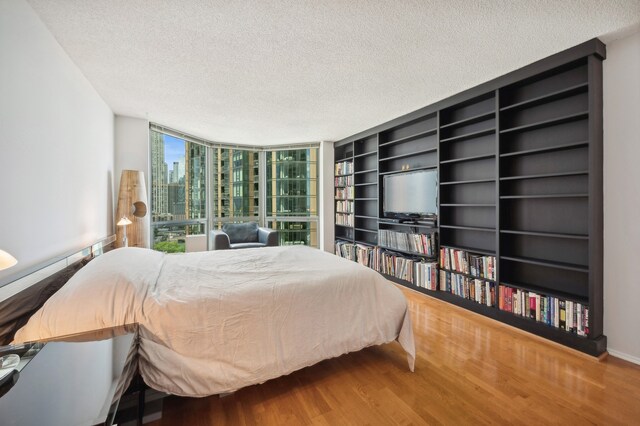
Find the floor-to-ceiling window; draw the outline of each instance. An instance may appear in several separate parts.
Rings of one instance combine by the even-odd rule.
[[[224,223],[252,221],[279,230],[280,245],[302,244],[318,247],[318,148],[314,146],[299,148],[277,149],[233,147],[208,142],[166,131],[161,127],[152,125],[150,133],[151,169],[152,248],[168,252],[180,252],[185,250],[185,240],[188,235],[207,234],[210,229],[220,228]]]
[[[318,247],[318,166],[317,162],[318,148],[306,148],[304,149],[291,149],[266,151],[266,217],[269,227],[279,230],[280,245],[302,244]]]
[[[254,221],[259,222],[260,211],[259,192],[259,152],[255,150],[249,150],[234,148],[225,148],[216,146],[211,148],[211,159],[209,164],[212,175],[211,195],[212,203],[211,212],[212,224],[213,228],[220,228],[224,222],[239,222]]]
[[[168,252],[185,252],[185,239],[187,235],[202,234],[206,232],[206,195],[206,146],[156,131],[151,129],[150,135],[151,169],[151,193],[152,247],[157,250]]]

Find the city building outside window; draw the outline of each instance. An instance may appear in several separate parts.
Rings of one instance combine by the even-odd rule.
[[[224,223],[253,221],[279,231],[280,245],[302,244],[318,247],[318,148],[312,147],[279,150],[271,149],[227,147],[206,142],[198,143],[188,138],[180,138],[152,128],[150,134],[151,172],[152,248],[167,252],[185,252],[185,240],[188,235],[207,234],[210,229],[219,229]]]
[[[152,247],[157,250],[168,252],[185,252],[185,239],[187,235],[204,234],[206,230],[206,147],[155,131],[151,130],[150,135],[151,169],[151,191]]]
[[[318,148],[303,149],[266,151],[267,205],[266,213],[269,227],[279,230],[280,245],[288,245],[300,244],[318,247],[318,225],[318,164],[317,160]]]

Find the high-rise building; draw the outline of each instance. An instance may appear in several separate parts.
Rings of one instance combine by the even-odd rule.
[[[207,217],[206,210],[206,153],[207,147],[196,143],[185,142],[185,157],[184,161],[185,167],[185,181],[184,185],[185,199],[185,212],[188,219],[202,219]]]
[[[176,161],[173,162],[173,167],[169,174],[169,183],[184,183],[185,175],[185,157],[181,157]],[[187,148],[188,143],[185,142],[185,151]]]
[[[211,163],[213,174],[213,187],[212,194],[214,202],[213,209],[213,216],[219,218],[257,217],[259,214],[258,161],[258,152],[254,151],[222,148],[213,148]]]
[[[152,205],[151,212],[153,221],[159,221],[166,220],[167,215],[169,214],[167,185],[168,181],[167,170],[167,165],[165,162],[165,155],[163,134],[154,131],[150,131],[151,147],[151,169],[152,181],[151,186],[152,198]]]
[[[186,219],[185,208],[185,187],[183,183],[168,183],[168,205],[170,217],[169,219],[174,221]]]
[[[318,216],[318,202],[317,195],[318,191],[317,170],[317,148],[306,149],[271,151],[267,153],[267,215],[272,218],[279,217],[295,217],[295,220],[272,220],[270,226],[279,230],[280,240],[280,245],[303,244],[317,246],[317,221],[300,221],[302,217]]]

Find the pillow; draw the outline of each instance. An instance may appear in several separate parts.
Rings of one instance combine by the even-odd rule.
[[[224,224],[222,227],[222,231],[228,235],[231,244],[240,243],[245,243],[258,242],[258,226],[256,222],[250,222],[246,223],[234,223]]]

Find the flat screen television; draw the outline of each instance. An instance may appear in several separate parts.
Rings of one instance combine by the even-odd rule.
[[[384,176],[383,185],[383,212],[385,217],[403,220],[417,219],[423,217],[431,216],[437,214],[437,170],[427,170],[387,175]]]

